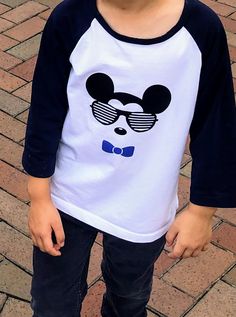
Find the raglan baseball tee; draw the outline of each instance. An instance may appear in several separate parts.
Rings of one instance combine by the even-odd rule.
[[[165,35],[150,39],[133,38],[115,32],[98,11],[95,0],[65,0],[54,9],[46,24],[43,34],[33,80],[32,95],[22,162],[25,170],[29,175],[42,178],[51,177],[51,196],[56,208],[103,231],[126,240],[136,242],[151,242],[165,233],[173,222],[179,203],[177,192],[179,172],[188,134],[190,134],[190,150],[192,157],[192,168],[190,194],[190,201],[198,205],[214,207],[236,207],[236,110],[230,61],[225,32],[220,20],[212,10],[197,0],[186,0],[182,14],[176,25]]]

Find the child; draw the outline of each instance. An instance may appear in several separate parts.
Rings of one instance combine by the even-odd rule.
[[[29,175],[28,190],[31,202],[29,213],[29,227],[34,247],[33,252],[32,307],[35,317],[79,317],[82,302],[87,292],[87,274],[90,251],[98,232],[103,232],[103,258],[101,267],[106,286],[101,311],[102,317],[143,317],[147,315],[145,307],[150,297],[154,264],[163,249],[166,242],[172,248],[169,256],[173,258],[185,258],[198,255],[202,250],[206,250],[211,238],[211,219],[217,207],[236,207],[236,112],[230,63],[225,32],[219,19],[213,11],[197,0],[65,0],[53,11],[45,27],[33,80],[32,99],[28,121],[23,159],[23,166]],[[190,133],[190,149],[193,161],[190,194],[190,205],[175,218],[178,203],[177,190],[179,171],[188,133]]]

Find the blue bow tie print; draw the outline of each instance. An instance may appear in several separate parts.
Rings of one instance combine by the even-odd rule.
[[[134,151],[134,146],[132,146],[121,148],[113,146],[110,142],[104,140],[102,144],[102,150],[108,153],[112,153],[119,154],[125,157],[131,157],[133,155]]]

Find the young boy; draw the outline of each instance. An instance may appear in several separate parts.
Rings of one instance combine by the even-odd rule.
[[[197,0],[64,0],[51,14],[44,30],[33,82],[32,99],[28,121],[23,159],[23,165],[29,176],[28,189],[31,201],[29,213],[29,226],[34,247],[33,252],[32,307],[35,317],[72,317],[79,316],[83,299],[87,292],[87,274],[90,251],[98,232],[103,232],[103,258],[101,267],[106,286],[101,311],[102,317],[143,317],[147,315],[145,307],[150,297],[154,264],[164,247],[166,241],[172,249],[168,256],[184,258],[198,255],[202,250],[206,250],[211,238],[211,219],[217,207],[236,207],[236,112],[230,63],[225,32],[219,19],[213,11]],[[178,206],[177,187],[180,166],[188,133],[190,133],[190,149],[193,161],[190,194],[190,205],[174,219]]]

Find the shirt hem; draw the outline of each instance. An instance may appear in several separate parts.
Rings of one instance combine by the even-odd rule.
[[[132,232],[124,228],[122,228],[88,211],[63,200],[57,196],[52,193],[51,192],[51,196],[55,206],[57,208],[63,212],[101,231],[131,242],[138,242],[143,243],[152,242],[161,237],[167,232],[169,228],[175,217],[176,212],[171,210],[171,216],[169,221],[163,227],[156,231],[152,233],[146,234]]]

